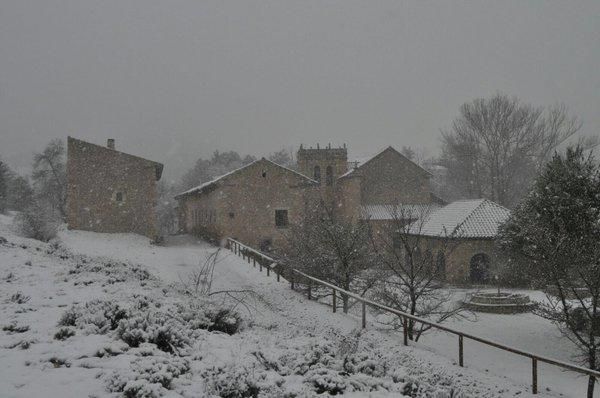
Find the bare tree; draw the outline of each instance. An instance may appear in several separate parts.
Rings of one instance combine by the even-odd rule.
[[[275,163],[288,168],[295,169],[296,164],[294,160],[292,151],[284,148],[283,148],[278,151],[271,153],[268,157],[269,160]]]
[[[318,211],[309,213],[300,225],[292,227],[288,237],[290,248],[290,252],[286,261],[291,266],[318,278],[336,285],[346,290],[363,295],[375,283],[369,272],[373,263],[373,257],[369,247],[369,224],[362,222],[353,222],[336,217],[333,209],[321,204]],[[342,293],[343,312],[348,312],[349,306],[349,297]]]
[[[568,108],[564,105],[557,105],[545,109],[522,103],[515,97],[497,94],[488,99],[480,98],[461,106],[459,117],[454,120],[450,129],[442,132],[443,151],[442,156],[442,164],[448,168],[449,183],[459,188],[463,195],[469,197],[486,197],[508,207],[512,207],[528,189],[536,173],[557,147],[580,130],[581,122],[577,117],[570,115]]]
[[[174,233],[177,231],[177,224],[178,220],[177,215],[177,202],[173,197],[178,193],[174,185],[168,182],[160,181],[157,185],[157,194],[158,198],[156,208],[156,214],[159,234],[162,236]]]
[[[434,209],[431,205],[390,205],[385,208],[391,219],[381,228],[372,232],[371,239],[377,260],[380,265],[379,285],[374,291],[374,298],[381,303],[409,314],[426,318],[438,323],[454,317],[465,316],[466,310],[461,301],[453,300],[453,292],[441,288],[445,278],[445,262],[457,246],[459,241],[456,231],[449,231],[440,236],[432,237],[423,237],[423,228]],[[418,340],[425,331],[429,330],[430,326],[409,320],[406,326],[410,340]],[[389,323],[395,327],[401,327],[401,317],[394,317]]]
[[[36,194],[38,200],[44,201],[51,205],[60,215],[64,219],[66,216],[66,178],[65,155],[65,147],[63,141],[59,139],[51,140],[42,152],[34,154],[32,177]]]
[[[536,181],[532,193],[520,204],[500,230],[499,243],[510,257],[512,271],[522,273],[532,281],[548,287],[547,301],[539,304],[538,314],[556,323],[560,331],[578,347],[582,358],[590,369],[600,370],[600,336],[600,168],[591,157],[585,156],[582,147],[568,149],[565,155],[555,154]],[[589,376],[587,397],[593,397],[595,378]]]
[[[8,196],[9,192],[8,191],[10,182],[10,178],[11,172],[9,168],[5,163],[0,160],[0,214],[4,213],[8,206]]]
[[[248,155],[244,157],[234,151],[229,151],[223,152],[215,151],[210,159],[205,159],[199,158],[194,166],[185,173],[181,180],[179,190],[186,190],[211,180],[216,177],[220,176],[250,163],[256,160],[253,156]]]

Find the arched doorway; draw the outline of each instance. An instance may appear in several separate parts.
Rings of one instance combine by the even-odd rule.
[[[490,260],[489,256],[483,253],[478,253],[473,256],[470,261],[470,279],[471,283],[480,284],[489,282],[490,272]]]

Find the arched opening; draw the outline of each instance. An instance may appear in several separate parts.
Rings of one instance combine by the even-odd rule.
[[[473,256],[470,261],[470,281],[477,284],[486,283],[489,281],[490,273],[490,261],[489,256],[483,253],[478,253]]]
[[[320,166],[316,165],[314,168],[314,180],[318,181],[319,183],[321,180],[321,173]]]
[[[326,169],[326,185],[330,186],[331,185],[333,184],[333,169],[331,165],[328,165]]]

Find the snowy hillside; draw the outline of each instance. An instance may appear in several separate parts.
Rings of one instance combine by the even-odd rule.
[[[163,247],[151,246],[145,238],[133,235],[110,235],[64,231],[59,241],[48,244],[18,237],[9,230],[10,217],[0,219],[0,378],[1,397],[104,397],[113,396],[142,397],[166,396],[279,397],[306,397],[340,393],[357,397],[529,397],[528,386],[516,384],[504,378],[468,368],[460,368],[444,357],[419,347],[403,347],[398,336],[371,329],[359,330],[359,319],[329,312],[328,308],[291,291],[286,283],[267,277],[227,251],[218,254],[210,296],[193,294],[192,276],[216,248],[182,237]]]

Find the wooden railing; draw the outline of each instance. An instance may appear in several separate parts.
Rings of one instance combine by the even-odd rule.
[[[459,366],[464,367],[464,340],[469,339],[493,347],[518,355],[526,357],[531,359],[532,393],[537,394],[538,390],[538,362],[554,365],[568,370],[600,379],[600,372],[548,357],[539,355],[478,336],[460,331],[398,310],[370,300],[356,294],[292,268],[287,268],[272,258],[236,240],[228,238],[227,243],[229,249],[238,255],[248,259],[248,263],[260,263],[260,271],[265,266],[268,276],[272,270],[276,273],[278,282],[284,276],[291,284],[292,290],[299,282],[297,275],[309,282],[308,295],[311,299],[310,284],[314,283],[332,290],[332,302],[333,312],[337,311],[337,293],[353,298],[361,303],[361,318],[362,328],[366,328],[366,307],[369,306],[400,317],[403,321],[403,345],[408,346],[408,321],[410,320],[456,335],[458,339],[458,352]]]

